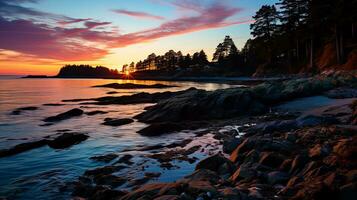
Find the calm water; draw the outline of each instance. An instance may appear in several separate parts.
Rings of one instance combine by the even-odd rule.
[[[122,80],[82,79],[21,79],[14,77],[0,77],[0,149],[8,148],[19,143],[40,139],[46,136],[55,134],[56,130],[67,129],[87,133],[91,137],[82,143],[63,150],[54,150],[48,147],[39,148],[13,156],[0,159],[0,197],[6,197],[10,199],[56,199],[69,199],[71,191],[70,183],[76,180],[85,170],[106,165],[89,159],[93,156],[114,152],[119,154],[124,149],[141,145],[151,145],[165,143],[169,143],[193,136],[193,132],[186,132],[151,138],[141,136],[135,132],[147,126],[146,124],[135,122],[131,124],[119,127],[109,127],[101,124],[106,117],[122,118],[131,117],[143,111],[148,104],[104,106],[88,106],[82,107],[75,103],[67,103],[63,106],[53,107],[42,105],[48,103],[60,103],[65,99],[88,98],[107,96],[108,91],[119,91],[115,96],[131,94],[139,92],[156,92],[181,90],[193,87],[210,90],[232,87],[232,85],[212,83],[178,82]],[[110,111],[108,114],[91,116],[85,115],[58,123],[52,126],[40,126],[45,117],[52,116],[70,109],[80,107],[86,112],[96,110]],[[160,83],[180,86],[176,88],[164,89],[155,89],[115,90],[107,88],[94,88],[90,86],[110,83],[124,83],[151,84]],[[195,165],[176,161],[172,163],[180,167],[173,170],[164,170],[158,181],[172,181],[191,173]],[[25,111],[20,115],[11,115],[11,111],[17,108],[27,106],[36,106],[40,109],[33,111]],[[127,176],[136,177],[142,176],[144,172],[135,168],[135,163],[132,168],[122,172]],[[146,165],[145,172],[162,171],[155,160],[151,160]],[[139,163],[146,160],[144,156],[147,152],[137,152],[133,151],[129,154],[134,155],[134,162]],[[212,134],[206,134],[198,144],[205,146],[212,142]],[[204,156],[209,152],[205,151],[194,155],[199,158]],[[195,145],[193,141],[189,146]]]

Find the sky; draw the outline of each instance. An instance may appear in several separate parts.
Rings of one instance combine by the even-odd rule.
[[[251,37],[249,27],[252,22],[252,17],[259,8],[263,5],[276,3],[277,0],[104,0],[98,1],[86,0],[0,0],[0,74],[7,75],[13,74],[20,75],[30,74],[35,75],[55,75],[64,64],[80,64],[101,65],[114,69],[120,70],[122,65],[145,59],[151,53],[158,55],[163,54],[169,50],[182,51],[183,54],[192,53],[203,49],[210,60],[217,45],[224,40],[225,35],[230,35],[238,48],[242,48],[247,39]]]

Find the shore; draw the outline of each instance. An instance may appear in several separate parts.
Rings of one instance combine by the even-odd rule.
[[[357,130],[357,105],[356,74],[350,73],[336,73],[308,78],[291,80],[280,83],[267,83],[246,89],[228,89],[209,92],[191,89],[181,94],[161,100],[154,106],[149,107],[144,113],[140,114],[135,118],[152,125],[145,135],[154,136],[160,130],[165,129],[167,133],[183,129],[196,129],[201,126],[208,127],[216,133],[212,136],[221,142],[217,145],[222,147],[222,151],[197,162],[194,173],[172,183],[155,183],[139,185],[131,191],[119,190],[113,190],[98,183],[102,178],[112,184],[111,179],[105,178],[110,174],[118,170],[115,165],[97,169],[95,174],[88,173],[84,175],[89,182],[78,181],[74,195],[95,199],[120,199],[125,200],[134,199],[254,199],[322,199],[326,198],[341,199],[353,199],[356,195],[356,174],[357,164],[355,158],[357,140],[356,136]],[[282,104],[293,104],[294,100],[305,97],[328,98],[335,99],[323,106],[317,106],[301,110],[278,108]],[[171,150],[157,154],[158,158],[165,166],[178,156],[190,155],[193,150],[189,148],[183,151]],[[238,128],[228,131],[220,132],[218,127],[231,125]]]
[[[355,72],[335,72],[315,76],[275,81],[265,81],[261,84],[249,87],[224,89],[209,91],[193,88],[172,92],[140,93],[122,96],[109,96],[86,99],[70,99],[62,102],[71,102],[82,106],[99,105],[110,105],[114,106],[147,103],[153,104],[133,118],[105,118],[102,124],[108,126],[121,126],[137,120],[149,125],[136,132],[141,135],[154,138],[160,136],[174,137],[179,131],[184,131],[191,136],[178,142],[139,146],[116,153],[97,155],[89,158],[107,165],[86,170],[78,180],[66,187],[73,189],[72,194],[75,199],[154,199],[159,200],[168,199],[318,199],[330,197],[347,199],[356,195],[356,170],[357,164],[355,158],[357,111],[357,76]],[[0,156],[8,156],[44,146],[60,149],[86,142],[87,135],[66,130],[55,135],[33,143],[24,144],[1,152]],[[162,172],[169,169],[174,173],[180,162],[195,164],[195,171],[173,182],[157,182]],[[100,115],[106,112],[101,110],[86,112],[81,109],[74,109],[43,119],[45,126],[51,126],[59,121],[69,120],[82,115]],[[97,86],[118,88],[131,87],[167,87],[164,85],[151,85],[153,86],[108,84]],[[144,172],[152,159],[159,163],[159,171]],[[13,111],[14,115],[36,110],[36,107],[23,107]],[[142,172],[140,177],[130,177],[133,171]],[[148,153],[136,156],[142,150]],[[203,158],[201,152],[208,152]]]

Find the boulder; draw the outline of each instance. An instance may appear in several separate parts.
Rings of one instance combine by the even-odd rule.
[[[233,152],[244,140],[245,139],[233,137],[231,137],[223,139],[223,152],[229,154]]]
[[[113,153],[109,153],[111,154],[102,155],[98,156],[94,156],[89,159],[91,159],[97,161],[108,163],[118,157],[118,155]]]
[[[108,112],[107,111],[95,110],[96,111],[92,111],[85,113],[90,116],[101,114],[107,114]]]
[[[84,141],[89,138],[89,136],[85,134],[81,133],[67,132],[68,133],[64,133],[61,135],[52,140],[48,141],[48,146],[55,149],[62,149],[67,148],[73,145],[81,143],[83,141]]]
[[[14,115],[19,115],[23,112],[21,111],[33,111],[38,109],[38,107],[30,106],[28,107],[24,107],[18,108],[14,110],[13,110],[11,114]]]
[[[278,184],[284,184],[288,181],[290,177],[289,177],[288,173],[283,172],[279,171],[272,171],[274,172],[269,172],[267,175],[267,179],[268,183],[273,185]]]
[[[73,117],[79,116],[83,114],[84,113],[83,110],[76,108],[71,110],[70,110],[66,112],[59,114],[55,116],[49,117],[43,120],[45,122],[56,122],[69,119]]]
[[[273,168],[277,168],[281,165],[284,160],[284,158],[281,154],[273,152],[262,152],[260,156],[259,164]]]
[[[241,165],[231,177],[230,179],[235,182],[236,182],[240,180],[250,181],[254,179],[257,175],[257,172],[253,169],[252,168],[247,166]]]
[[[43,140],[36,141],[19,144],[9,149],[6,149],[0,150],[0,158],[3,157],[5,157],[15,155],[29,150],[41,147],[47,145],[48,141],[48,140],[43,139]]]
[[[134,120],[129,118],[116,119],[110,118],[105,118],[103,123],[102,123],[103,125],[114,126],[120,126],[132,123],[134,122]]]
[[[329,146],[327,145],[316,144],[315,146],[309,149],[309,157],[313,159],[322,157],[327,156],[330,152],[331,151]]]
[[[217,193],[217,189],[208,181],[197,180],[193,180],[193,181],[188,182],[187,191],[192,194],[197,195],[201,193],[205,193],[210,192],[212,194]]]
[[[207,169],[213,171],[218,172],[219,169],[222,165],[227,164],[229,169],[228,170],[230,171],[234,169],[233,164],[230,160],[226,158],[222,155],[221,154],[217,154],[215,155],[214,155],[204,159],[197,163],[195,170],[203,169]]]

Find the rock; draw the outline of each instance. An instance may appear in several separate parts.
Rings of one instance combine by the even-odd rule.
[[[36,141],[19,144],[9,149],[6,149],[0,150],[0,157],[5,157],[15,155],[29,150],[41,147],[47,145],[48,140],[43,139],[43,140]]]
[[[114,91],[110,91],[105,94],[115,94],[120,93],[115,91]]]
[[[356,88],[340,87],[335,89],[334,89],[326,92],[323,94],[330,98],[340,99],[351,98],[356,98],[357,96],[357,90]]]
[[[161,173],[159,172],[147,172],[143,175],[146,177],[151,178],[155,178],[160,177]]]
[[[178,195],[177,190],[176,188],[180,188],[181,186],[181,184],[173,183],[155,183],[151,184],[147,184],[142,186],[138,189],[135,190],[120,198],[120,200],[136,200],[140,198],[141,197],[146,196],[148,200],[149,199],[153,199],[156,195],[158,195],[162,196],[168,193],[171,193],[167,195]]]
[[[289,140],[287,141],[292,142],[294,143],[296,140],[297,139],[296,134],[289,132],[288,131],[285,135],[285,140]]]
[[[109,174],[105,174],[103,175],[96,175],[94,178],[95,183],[98,185],[106,185],[114,187],[114,188],[123,185],[127,180],[125,178],[119,177]]]
[[[267,174],[267,179],[268,183],[273,185],[278,184],[285,184],[289,179],[290,178],[288,174],[284,172],[278,171],[274,171]]]
[[[335,119],[336,118],[325,116],[320,116],[308,115],[306,116],[302,116],[296,119],[297,126],[300,128],[310,126],[315,126],[325,124],[334,124],[339,122]]]
[[[289,172],[289,171],[291,168],[291,167],[293,160],[291,159],[285,159],[281,165],[280,165],[279,169],[280,171]]]
[[[185,177],[182,181],[186,183],[192,180],[209,181],[213,184],[217,184],[221,179],[215,172],[209,170],[203,169],[199,169],[201,170],[197,170],[193,173]]]
[[[152,124],[145,128],[138,131],[139,134],[146,136],[156,136],[182,130],[186,128],[185,127],[177,123],[165,122],[161,123],[156,123]]]
[[[237,171],[232,175],[230,179],[235,182],[239,181],[240,180],[250,181],[256,177],[257,173],[255,170],[249,167],[241,165]]]
[[[106,167],[101,167],[89,170],[86,170],[84,174],[84,175],[89,176],[106,175],[108,175],[121,170],[122,169],[127,168],[124,166],[104,166]]]
[[[90,116],[101,114],[105,114],[109,113],[105,111],[95,110],[96,111],[87,112],[86,114]]]
[[[357,137],[352,138],[354,139],[343,139],[338,142],[333,148],[333,152],[342,157],[343,158],[353,158],[353,155],[356,155],[357,149]]]
[[[229,137],[231,138],[227,138],[223,140],[223,152],[229,154],[233,152],[244,140],[241,138]]]
[[[19,115],[23,112],[21,111],[33,111],[38,109],[38,107],[30,106],[28,107],[24,107],[18,108],[13,111],[12,110],[12,115]]]
[[[156,89],[167,88],[176,87],[178,86],[170,85],[159,84],[147,85],[142,84],[126,83],[121,84],[117,83],[111,83],[109,84],[93,86],[94,87],[102,87],[116,89],[151,89],[151,88]]]
[[[274,168],[278,168],[282,163],[284,161],[284,157],[278,153],[266,152],[262,152],[260,157],[259,164],[270,167],[274,169]]]
[[[122,156],[119,160],[115,162],[115,164],[120,163],[124,163],[128,165],[130,165],[134,163],[130,160],[134,157],[133,156],[129,154],[126,154]]]
[[[94,156],[89,159],[91,159],[97,161],[108,163],[118,157],[118,155],[113,153],[108,154],[99,156]]]
[[[115,119],[109,118],[105,118],[103,123],[102,123],[103,125],[114,126],[120,126],[132,123],[134,122],[134,120],[129,118]]]
[[[125,195],[127,193],[126,192],[115,190],[113,190],[106,186],[93,186],[84,184],[79,182],[75,185],[75,189],[72,195],[75,196],[83,197],[94,200],[112,200],[117,199]]]
[[[83,110],[76,108],[71,110],[70,110],[66,112],[59,114],[55,116],[49,117],[43,120],[45,122],[56,122],[69,119],[73,117],[79,116],[83,114],[84,113]]]
[[[244,140],[232,153],[230,157],[230,160],[235,163],[237,162],[240,155],[241,154],[247,151],[252,149],[254,146],[254,141],[248,138]]]
[[[165,195],[158,197],[153,200],[180,200],[181,199],[180,196],[176,195]]]
[[[223,196],[223,200],[241,200],[240,192],[235,188],[226,187],[226,188],[220,190],[221,195]]]
[[[83,141],[84,141],[89,138],[89,136],[85,134],[81,133],[78,133],[66,132],[52,140],[48,141],[48,146],[55,149],[62,149],[67,148],[73,145],[81,143]]]
[[[214,155],[204,159],[197,163],[195,170],[203,169],[207,169],[213,171],[218,172],[219,168],[223,165],[226,164],[228,165],[228,169],[227,173],[230,173],[234,168],[233,164],[231,161],[220,154],[215,154],[217,155]]]
[[[330,152],[331,151],[329,146],[325,145],[317,144],[315,146],[309,149],[309,157],[314,159],[317,158],[323,157],[328,155]]]
[[[197,195],[201,193],[205,193],[209,192],[213,194],[217,192],[217,189],[208,181],[197,180],[193,180],[188,183],[187,191],[190,193],[195,194]]]
[[[309,160],[307,156],[303,155],[297,155],[292,162],[290,170],[290,174],[293,174],[300,171],[304,168],[306,164]]]

